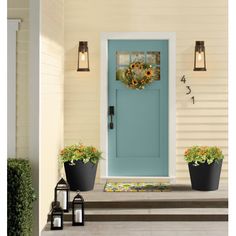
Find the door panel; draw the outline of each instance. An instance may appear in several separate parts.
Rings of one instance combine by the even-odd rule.
[[[126,157],[134,158],[138,157],[143,158],[145,155],[145,158],[155,158],[159,157],[159,150],[160,144],[155,140],[160,140],[160,122],[159,111],[160,107],[159,103],[160,101],[159,94],[160,94],[159,90],[146,90],[138,93],[132,90],[127,89],[125,90],[116,90],[116,106],[117,110],[116,131],[116,157],[119,158],[128,158]],[[123,115],[117,115],[119,114],[125,114]]]
[[[108,176],[168,176],[168,40],[109,40],[108,47],[108,90],[109,106],[114,106],[115,112],[113,119],[114,124],[114,128],[108,130]],[[127,67],[129,63],[137,60],[152,64],[153,67],[160,71],[160,80],[154,81],[151,85],[147,85],[144,90],[135,90],[128,88],[120,81],[116,77],[116,71],[120,68]],[[107,119],[110,121],[110,117]]]

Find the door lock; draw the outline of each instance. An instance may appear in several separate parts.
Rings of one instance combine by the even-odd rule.
[[[114,112],[114,106],[109,106],[109,111],[108,111],[110,118],[109,128],[112,129],[114,128],[113,120]]]

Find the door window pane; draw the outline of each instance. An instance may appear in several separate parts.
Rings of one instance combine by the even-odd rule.
[[[153,67],[154,73],[154,80],[160,80],[160,67]]]
[[[145,62],[145,53],[143,52],[131,52],[131,62],[138,62],[136,61],[141,62]]]
[[[156,65],[160,65],[160,52],[147,52],[146,61],[146,63]]]
[[[124,79],[126,69],[129,67],[127,66],[117,66],[116,69],[116,80],[122,80],[123,77]]]
[[[160,80],[160,52],[156,51],[151,51],[145,52],[139,51],[135,52],[123,51],[117,51],[116,54],[116,80],[122,80],[123,77],[124,79],[126,69],[128,68],[130,63],[135,62],[140,62],[149,64],[152,66],[153,72],[154,80]],[[146,53],[146,58],[145,56]]]
[[[130,56],[129,52],[116,52],[117,64],[117,66],[124,65],[128,65],[130,62]]]

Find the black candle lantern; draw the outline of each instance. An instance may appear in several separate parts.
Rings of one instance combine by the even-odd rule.
[[[64,212],[68,212],[69,210],[68,202],[69,200],[69,186],[66,181],[62,178],[61,178],[59,182],[57,184],[55,188],[54,195],[54,202],[58,202],[57,201],[60,203],[60,207],[62,208]]]
[[[74,198],[72,204],[72,225],[75,226],[84,226],[84,200],[82,196],[78,193]]]
[[[77,71],[90,71],[89,66],[89,58],[88,43],[85,41],[81,41],[79,42],[78,55],[78,64]]]
[[[205,50],[204,41],[196,41],[195,47],[194,60],[194,69],[192,70],[197,71],[206,71],[206,59]]]
[[[62,230],[63,228],[63,209],[58,205],[60,204],[55,204],[57,205],[54,205],[51,211],[51,230]]]

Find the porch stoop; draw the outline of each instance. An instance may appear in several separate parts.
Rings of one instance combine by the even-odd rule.
[[[109,192],[103,192],[104,185],[98,184],[93,191],[87,192],[81,192],[85,200],[85,222],[122,222],[131,221],[138,222],[157,221],[161,222],[172,221],[193,222],[206,221],[211,222],[228,221],[228,208],[227,187],[226,185],[220,186],[219,190],[217,191],[206,192],[194,191],[187,185],[177,185],[173,186],[171,192],[140,192],[136,193],[132,192],[121,192],[117,193]],[[64,214],[64,220],[67,226],[71,226],[72,213],[70,212]],[[76,193],[74,192],[70,192],[70,205]],[[48,215],[48,224],[50,221],[50,215]],[[48,229],[48,225],[44,230]]]

